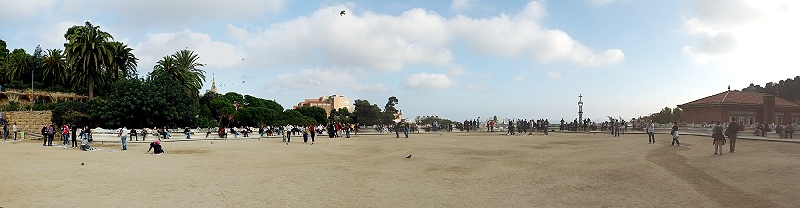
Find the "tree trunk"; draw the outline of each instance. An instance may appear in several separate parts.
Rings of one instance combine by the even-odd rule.
[[[89,100],[93,99],[93,83],[94,85],[93,78],[93,73],[89,73],[88,80],[88,86]]]

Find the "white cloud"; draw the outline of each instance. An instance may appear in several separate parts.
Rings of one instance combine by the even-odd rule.
[[[108,12],[117,16],[119,22],[136,27],[143,24],[151,26],[156,25],[177,25],[196,22],[208,22],[218,20],[223,18],[244,21],[255,18],[257,18],[266,13],[282,10],[286,4],[286,0],[238,0],[234,2],[213,0],[179,0],[173,1],[151,0],[139,0],[137,1],[65,1],[64,4],[70,4],[79,9],[75,13],[91,12],[92,9]]]
[[[243,46],[254,56],[261,57],[264,65],[270,67],[287,66],[312,67],[307,63],[318,63],[326,67],[373,71],[400,71],[411,65],[428,65],[456,76],[465,74],[465,70],[454,61],[451,45],[462,43],[455,40],[465,40],[471,48],[490,55],[505,57],[532,56],[536,60],[547,63],[554,62],[564,62],[585,67],[592,67],[619,63],[624,60],[625,54],[620,49],[610,49],[599,53],[573,39],[563,31],[546,29],[541,24],[541,18],[546,15],[545,9],[541,2],[532,1],[523,10],[512,16],[503,13],[487,19],[477,19],[461,16],[448,19],[434,12],[421,9],[408,10],[397,16],[355,11],[343,5],[339,5],[321,8],[309,15],[269,25],[265,28],[241,27],[228,24],[227,34],[238,41],[247,44]],[[350,11],[349,15],[341,16],[337,15],[340,10]]]
[[[408,76],[404,82],[404,86],[411,89],[422,89],[426,90],[433,89],[445,89],[450,87],[454,82],[445,74],[414,73]]]
[[[0,22],[4,25],[22,21],[23,22],[27,19],[33,17],[37,15],[42,11],[48,10],[54,6],[55,6],[56,0],[4,0],[0,2]]]
[[[459,16],[451,20],[451,25],[455,33],[464,38],[471,47],[483,53],[508,57],[529,56],[543,63],[558,62],[564,62],[586,67],[592,67],[619,63],[626,57],[620,49],[609,49],[601,53],[596,53],[560,30],[546,29],[541,25],[541,20],[546,14],[543,3],[536,1],[532,1],[519,13],[513,16],[502,14],[498,16],[484,19],[476,19],[463,16]]]
[[[136,46],[130,46],[134,49],[133,53],[139,58],[139,74],[143,75],[150,71],[157,61],[161,59],[165,56],[171,55],[180,50],[186,49],[194,51],[199,57],[198,62],[206,64],[205,68],[226,69],[234,68],[242,64],[242,60],[245,56],[241,51],[241,49],[231,44],[212,40],[210,36],[206,34],[193,32],[189,29],[173,33],[168,33],[148,34],[146,40],[137,44]]]
[[[450,8],[451,10],[458,11],[465,11],[470,10],[474,7],[476,3],[475,0],[453,0],[451,3]]]
[[[338,10],[350,10],[342,6],[334,6],[320,9],[309,16],[300,17],[284,22],[273,24],[265,29],[244,34],[245,29],[231,26],[228,31],[243,42],[247,42],[252,52],[262,57],[269,57],[274,62],[292,65],[302,65],[311,62],[324,64],[329,67],[346,68],[357,68],[384,71],[400,71],[408,64],[430,64],[444,67],[452,63],[453,55],[444,45],[449,39],[443,18],[433,13],[420,9],[409,10],[398,16],[368,13],[358,16],[355,12],[339,17]]]
[[[744,82],[760,81],[776,81],[774,80],[764,80],[765,76],[776,77],[794,77],[793,70],[800,67],[795,51],[800,45],[800,31],[791,25],[800,25],[800,2],[788,0],[765,1],[751,0],[732,0],[722,4],[712,0],[692,1],[694,12],[686,17],[684,21],[684,31],[691,37],[696,38],[696,42],[683,47],[684,54],[696,61],[718,65],[721,69],[744,73],[758,71],[749,75],[741,76]]]

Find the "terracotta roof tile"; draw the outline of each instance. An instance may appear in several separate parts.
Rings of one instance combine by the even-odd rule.
[[[751,92],[737,91],[725,91],[720,93],[703,98],[683,104],[684,105],[691,105],[712,104],[717,103],[744,104],[763,105],[763,96],[768,95],[764,93]],[[785,106],[800,107],[800,104],[782,98],[775,96],[775,106]]]

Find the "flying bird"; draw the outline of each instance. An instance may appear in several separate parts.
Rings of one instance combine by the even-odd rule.
[[[342,10],[340,13],[340,16],[344,16],[346,12],[344,11],[346,10]]]
[[[407,159],[412,157],[412,155],[410,154],[404,158],[408,158]]]

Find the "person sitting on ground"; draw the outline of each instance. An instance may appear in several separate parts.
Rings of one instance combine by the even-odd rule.
[[[150,147],[146,153],[145,154],[151,153],[150,152],[151,150],[155,150],[152,152],[157,155],[164,153],[164,152],[161,145],[159,140],[156,140],[150,143]]]
[[[81,150],[86,151],[92,150],[94,149],[89,146],[89,137],[87,132],[82,138],[81,143]]]

